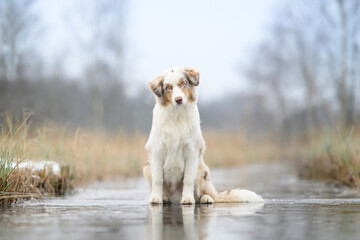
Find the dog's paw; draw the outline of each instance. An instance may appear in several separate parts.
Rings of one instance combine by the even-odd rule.
[[[200,200],[200,203],[203,204],[212,204],[214,203],[214,199],[210,196],[206,194],[202,196]]]
[[[170,198],[168,196],[164,195],[163,194],[162,200],[164,204],[169,204],[170,202]]]
[[[149,202],[149,203],[154,204],[162,204],[163,202],[163,200],[161,196],[151,195]]]
[[[195,200],[193,196],[183,196],[180,203],[183,205],[186,205],[195,204]]]

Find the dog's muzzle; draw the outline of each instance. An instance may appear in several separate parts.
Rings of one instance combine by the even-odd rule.
[[[175,100],[176,103],[180,105],[181,104],[182,104],[183,99],[181,98],[183,97],[176,97]]]

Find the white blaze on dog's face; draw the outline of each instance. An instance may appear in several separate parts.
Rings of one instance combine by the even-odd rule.
[[[189,102],[193,102],[196,101],[196,95],[195,87],[199,85],[199,72],[192,68],[176,67],[170,69],[166,71],[162,74],[156,77],[153,81],[149,83],[149,86],[156,95],[161,105],[166,106],[171,103],[175,106],[179,106],[184,105]]]

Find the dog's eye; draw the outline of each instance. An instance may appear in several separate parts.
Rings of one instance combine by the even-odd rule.
[[[181,88],[185,87],[185,83],[183,82],[181,82],[180,87],[183,87]]]
[[[170,86],[166,86],[166,90],[169,91],[173,90],[172,89],[172,87]]]

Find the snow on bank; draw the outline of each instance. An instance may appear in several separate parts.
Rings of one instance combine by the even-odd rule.
[[[51,171],[55,174],[60,174],[60,165],[57,163],[53,161],[41,160],[43,161],[37,161],[27,160],[29,161],[24,161],[17,165],[18,164],[16,163],[12,163],[12,166],[13,168],[17,166],[18,168],[23,169],[32,169],[32,171],[45,170],[43,169]]]

